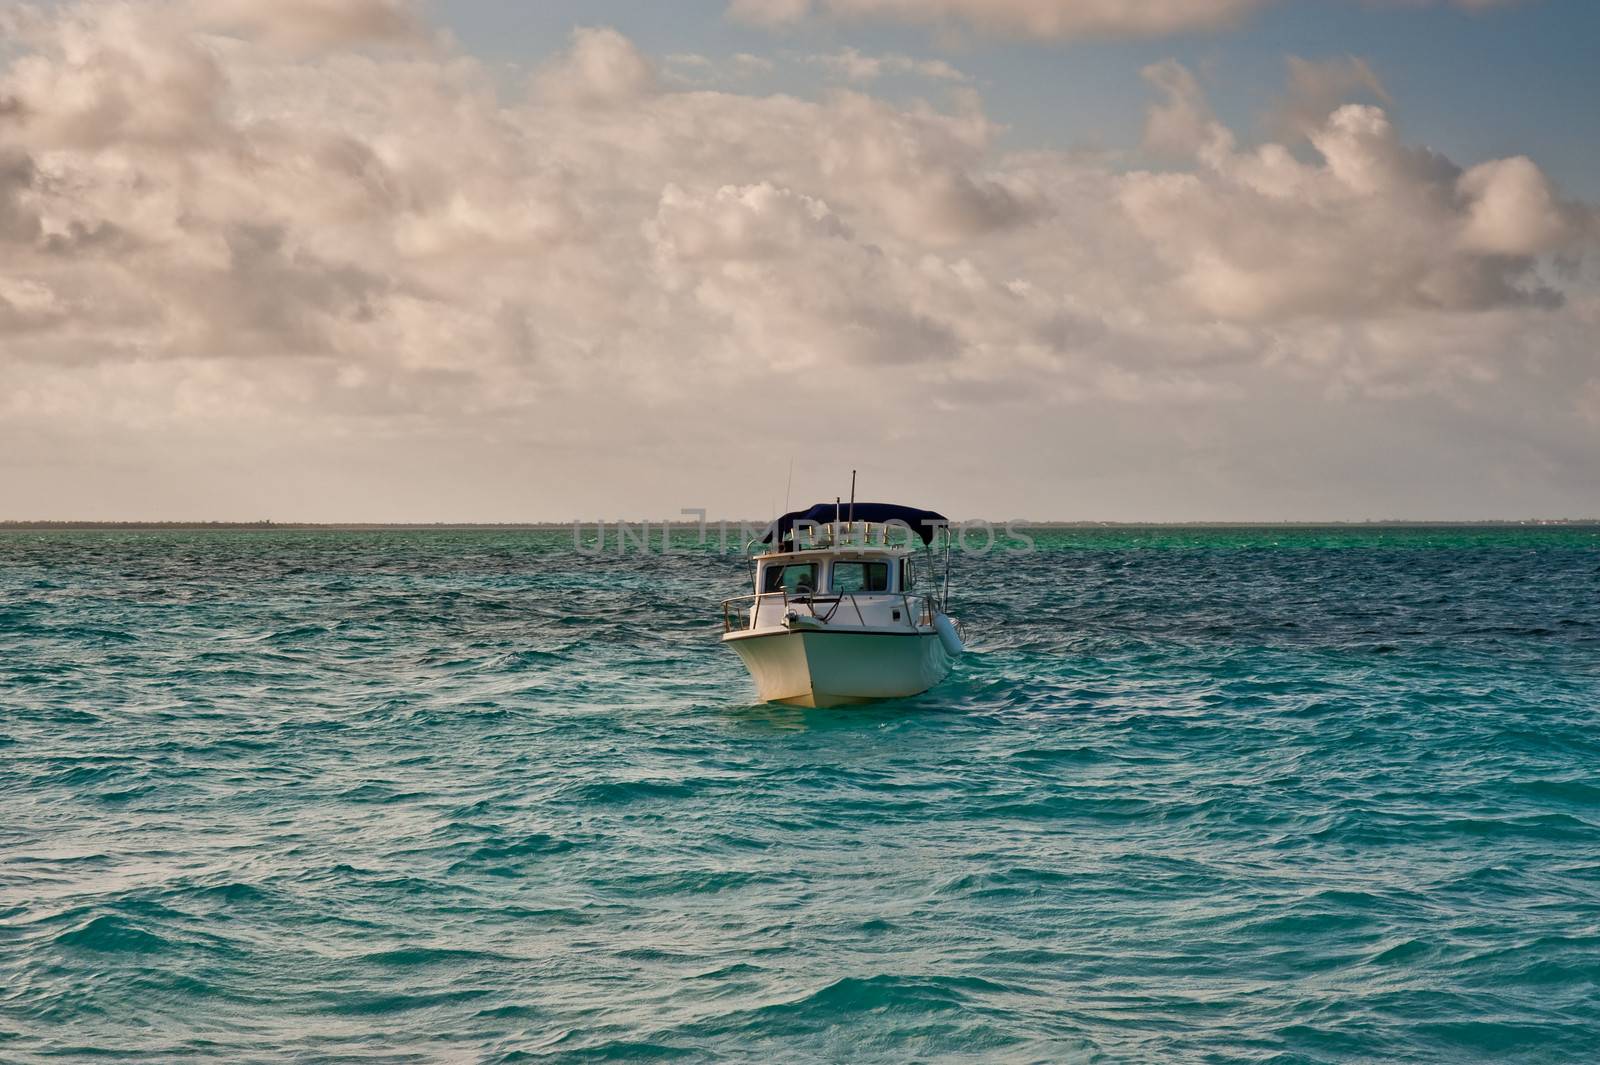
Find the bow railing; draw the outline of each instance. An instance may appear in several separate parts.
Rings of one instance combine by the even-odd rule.
[[[787,615],[790,609],[803,607],[810,616],[825,624],[831,623],[845,601],[849,601],[859,626],[869,628],[856,593],[797,593],[792,596],[786,589],[774,592],[749,594],[724,600],[722,604],[725,633],[752,629],[764,603],[770,600],[781,602],[780,617]],[[927,594],[897,593],[863,593],[871,600],[900,600],[903,605],[902,621],[912,631],[932,625],[937,608],[935,597]],[[823,613],[818,612],[818,605],[832,608]]]

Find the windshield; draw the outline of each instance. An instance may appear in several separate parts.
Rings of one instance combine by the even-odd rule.
[[[832,566],[832,589],[835,593],[884,592],[889,591],[889,565],[887,561],[835,561]]]
[[[771,594],[781,592],[792,594],[811,594],[817,587],[817,563],[805,563],[804,564],[772,565],[765,568],[762,592]]]

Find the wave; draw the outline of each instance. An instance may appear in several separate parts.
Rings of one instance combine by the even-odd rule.
[[[0,1008],[7,1059],[296,1061],[751,1060],[1460,1062],[1587,1060],[1600,1004],[1593,902],[1600,891],[1596,638],[1600,631],[1600,571],[1592,549],[1522,533],[1158,532],[1050,532],[1024,569],[959,558],[952,584],[975,649],[947,684],[919,699],[840,712],[754,705],[743,667],[717,643],[716,603],[748,579],[738,560],[707,554],[575,560],[546,534],[319,535],[120,539],[84,553],[64,537],[0,538]]]

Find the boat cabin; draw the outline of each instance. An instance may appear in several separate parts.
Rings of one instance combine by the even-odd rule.
[[[729,629],[775,629],[801,622],[862,629],[904,631],[929,624],[937,603],[918,589],[928,571],[912,552],[918,538],[902,521],[800,522],[780,531],[770,552],[752,559],[753,594],[728,603],[740,603],[739,623],[725,610],[725,626]]]
[[[757,561],[757,589],[760,594],[786,593],[792,597],[802,597],[817,594],[871,594],[907,592],[915,585],[912,557],[906,552],[819,551],[768,556]]]

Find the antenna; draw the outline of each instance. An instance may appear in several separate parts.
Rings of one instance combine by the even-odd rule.
[[[794,458],[792,453],[789,460],[788,478],[786,484],[785,502],[783,513],[788,513],[790,508],[790,491],[792,487],[792,480],[794,465]]]
[[[851,490],[850,497],[849,521],[853,526],[853,514],[856,495],[856,489],[857,471],[853,469],[852,474]]]

